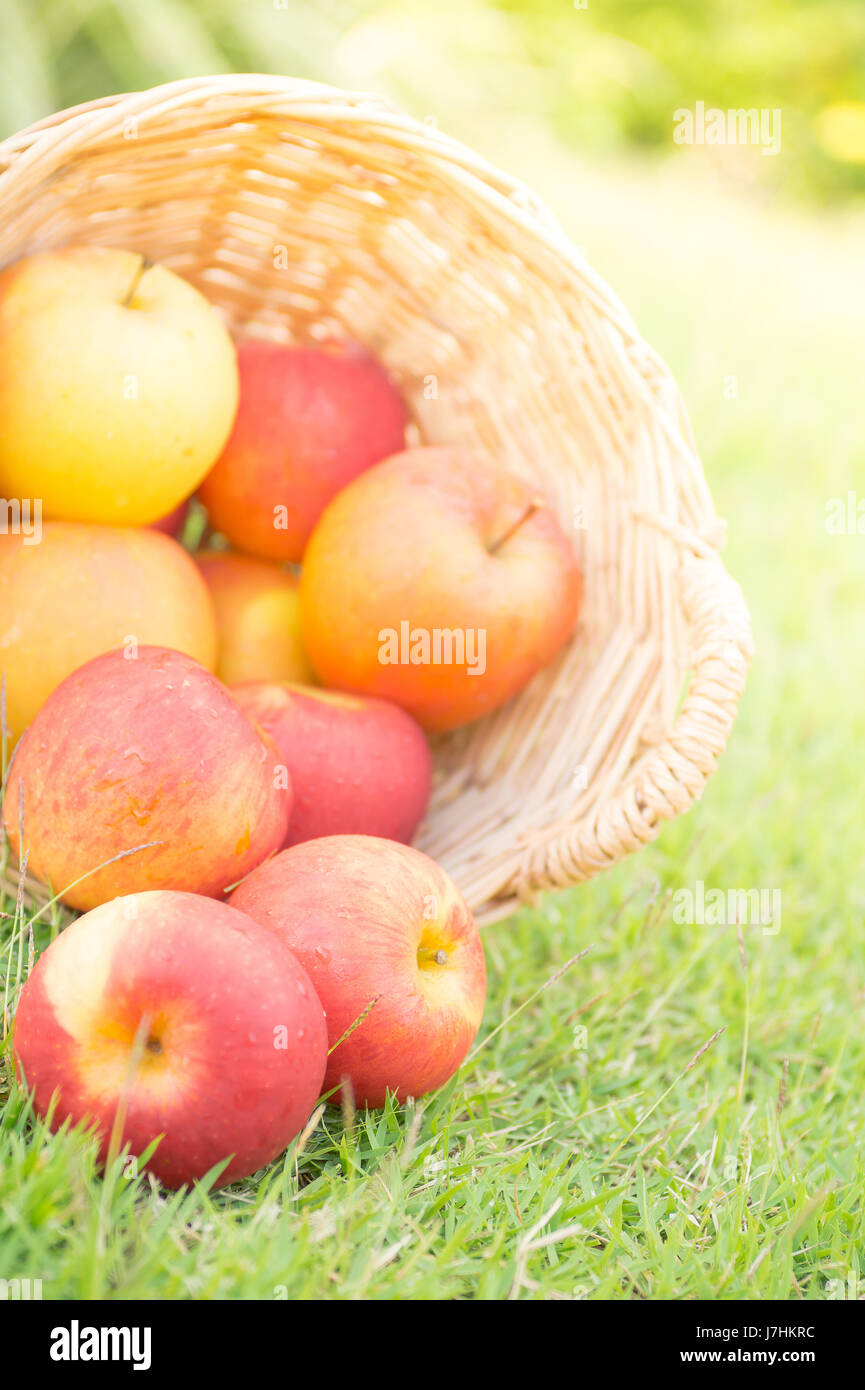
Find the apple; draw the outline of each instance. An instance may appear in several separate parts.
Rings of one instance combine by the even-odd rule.
[[[251,683],[232,687],[234,697],[252,720],[271,735],[289,772],[294,797],[285,845],[336,834],[364,834],[410,843],[426,810],[431,788],[432,759],[424,733],[410,715],[389,702],[290,684]]]
[[[355,1102],[372,1107],[382,1106],[389,1090],[401,1101],[425,1094],[446,1082],[462,1063],[481,1023],[486,987],[484,955],[477,926],[457,888],[438,865],[415,848],[374,837],[348,835],[311,840],[283,851],[251,873],[232,893],[229,903],[272,930],[305,967],[326,1012],[330,1053],[324,1084],[325,1092],[349,1080]]]
[[[216,660],[216,625],[211,596],[192,559],[177,542],[153,530],[44,521],[38,545],[22,534],[0,534],[0,678],[5,678],[7,726],[16,740],[53,691],[67,675],[93,657],[124,645],[142,644],[177,648],[212,670]]]
[[[303,648],[300,632],[298,582],[295,576],[271,563],[216,550],[198,553],[196,561],[214,602],[218,632],[217,675],[228,684],[249,681],[289,681],[308,683],[315,679]]]
[[[126,525],[149,524],[167,515],[193,492],[220,453],[233,424],[239,392],[236,351],[216,311],[194,287],[167,269],[131,251],[82,246],[37,254],[15,262],[0,274],[0,496],[41,499],[46,517]]]
[[[559,651],[574,631],[581,599],[581,576],[573,548],[545,498],[530,484],[461,447],[411,449],[384,461],[351,483],[326,509],[308,544],[299,593],[304,644],[319,680],[326,686],[388,699],[408,710],[429,731],[446,731],[492,712],[521,690]]]
[[[401,397],[383,369],[370,354],[356,344],[336,342],[314,347],[249,340],[239,343],[240,402],[232,434],[222,454],[199,491],[212,526],[240,550],[266,559],[299,562],[310,532],[326,504],[349,481],[387,455],[403,448],[407,415]]]
[[[273,777],[277,751],[269,737],[258,732],[222,684],[191,658],[165,648],[145,647],[98,656],[68,676],[47,700],[18,745],[10,767],[3,806],[4,826],[19,860],[26,851],[30,872],[53,887],[72,908],[87,910],[119,895],[154,889],[184,890],[216,897],[283,844],[290,812],[291,792]]]
[[[57,1129],[66,1121],[93,1123],[101,1140],[100,1157],[105,1163],[116,1121],[115,1151],[124,1144],[137,1157],[156,1139],[160,1140],[146,1166],[166,1187],[175,1188],[201,1178],[217,1163],[231,1157],[216,1183],[220,1186],[257,1171],[281,1153],[305,1123],[320,1091],[326,1064],[326,1025],[322,1008],[306,972],[277,939],[230,906],[188,893],[151,891],[112,900],[71,923],[43,953],[21,991],[15,1020],[13,1046],[18,1075],[33,1094],[35,1111]]]

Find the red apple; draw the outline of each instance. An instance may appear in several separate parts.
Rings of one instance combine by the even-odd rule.
[[[289,775],[294,798],[285,845],[336,834],[362,834],[410,842],[426,810],[431,787],[432,761],[427,741],[418,724],[405,712],[389,702],[352,696],[300,685],[251,683],[232,687],[232,694],[251,719],[273,737]]]
[[[223,685],[191,658],[164,648],[142,647],[137,650],[111,652],[90,661],[68,676],[47,700],[20,742],[11,764],[3,807],[5,829],[17,854],[27,851],[30,872],[50,883],[68,905],[84,911],[121,894],[152,889],[176,889],[217,896],[281,846],[286,833],[291,797],[273,777],[277,751],[268,736],[258,733]]]
[[[384,1105],[388,1089],[401,1101],[434,1090],[450,1078],[462,1062],[481,1023],[486,985],[484,954],[475,921],[455,885],[438,865],[416,849],[372,836],[337,836],[305,842],[283,851],[249,875],[232,894],[230,903],[273,931],[306,968],[326,1012],[330,1053],[324,1084],[326,1092],[348,1077],[356,1103],[373,1107]],[[345,1041],[338,1040],[364,1015]]]
[[[146,1166],[169,1188],[201,1179],[217,1162],[232,1156],[217,1185],[225,1184],[256,1171],[276,1157],[302,1128],[320,1092],[326,1064],[326,1025],[321,1006],[305,971],[276,938],[228,905],[182,892],[148,892],[115,899],[71,923],[44,952],[22,990],[15,1019],[14,1050],[19,1075],[33,1093],[36,1113],[47,1116],[54,1093],[58,1096],[50,1123],[95,1121],[104,1162],[116,1119],[119,1141],[139,1156],[153,1140],[163,1136]]]
[[[151,529],[157,530],[178,540],[182,539],[192,500],[188,499],[163,517],[151,524]]]
[[[261,558],[299,562],[311,531],[326,504],[350,481],[379,460],[403,447],[407,415],[399,393],[377,361],[356,343],[329,343],[316,348],[251,340],[239,344],[240,402],[234,427],[225,449],[198,492],[208,511],[210,524],[238,549]]]
[[[314,670],[324,685],[388,699],[408,710],[428,730],[445,731],[490,713],[516,694],[560,650],[575,629],[581,597],[581,577],[573,547],[547,502],[534,487],[486,460],[456,447],[408,450],[379,464],[349,485],[327,508],[306,549],[300,592],[302,635]]]

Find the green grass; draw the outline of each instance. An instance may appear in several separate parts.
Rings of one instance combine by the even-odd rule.
[[[327,1111],[304,1144],[260,1176],[222,1192],[167,1196],[145,1178],[96,1175],[93,1143],[80,1135],[48,1136],[15,1088],[0,1091],[0,1277],[43,1278],[45,1297],[420,1299],[481,1298],[824,1298],[852,1273],[863,1280],[865,1076],[861,751],[865,729],[865,536],[830,537],[823,526],[826,499],[865,485],[861,334],[865,303],[860,224],[813,222],[733,202],[694,177],[621,168],[592,171],[512,129],[487,151],[538,185],[622,296],[683,383],[719,509],[730,521],[729,563],[753,606],[758,654],[730,747],[699,808],[665,829],[655,845],[602,878],[544,902],[485,932],[490,981],[486,1020],[477,1049],[455,1080],[423,1106],[343,1119]],[[780,888],[784,911],[779,932],[676,924],[669,895],[699,878],[712,888]],[[28,965],[29,934],[5,918],[0,928],[11,998]],[[33,936],[38,951],[57,927],[39,923]]]

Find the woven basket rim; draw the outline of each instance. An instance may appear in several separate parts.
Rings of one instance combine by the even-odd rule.
[[[623,303],[572,242],[547,204],[524,182],[513,177],[457,139],[405,113],[384,98],[368,92],[350,92],[311,80],[251,73],[182,79],[134,92],[113,94],[54,113],[0,142],[0,215],[3,207],[4,178],[23,155],[45,144],[53,150],[52,133],[61,129],[71,136],[85,137],[89,145],[98,134],[114,131],[119,114],[121,120],[176,102],[186,110],[190,96],[196,100],[191,104],[203,107],[210,97],[246,97],[251,115],[350,123],[361,122],[370,129],[381,130],[391,141],[401,134],[409,144],[441,156],[450,166],[461,168],[481,193],[564,264],[582,287],[590,287],[604,303],[605,310],[626,337],[664,364],[642,337]]]
[[[404,113],[380,97],[302,79],[250,73],[185,79],[137,92],[114,94],[53,114],[0,143],[0,225],[23,180],[39,187],[83,151],[116,139],[121,123],[146,113],[150,119],[199,112],[204,126],[223,120],[241,127],[246,120],[295,123],[351,133],[361,131],[441,172],[463,195],[512,228],[528,265],[587,300],[615,334],[631,373],[629,383],[653,414],[668,446],[685,462],[697,500],[699,525],[683,526],[674,517],[631,505],[632,517],[673,542],[681,559],[680,599],[693,655],[689,688],[670,730],[627,771],[616,796],[593,806],[588,814],[548,825],[543,844],[520,854],[518,865],[505,873],[497,891],[474,903],[483,921],[499,918],[546,887],[560,887],[590,877],[653,838],[664,821],[689,808],[700,795],[731,729],[752,651],[751,619],[738,585],[726,571],[720,553],[726,533],[715,512],[678,389],[665,363],[641,336],[625,306],[574,245],[544,203],[528,188],[452,137]],[[671,409],[662,412],[657,404],[663,391]]]

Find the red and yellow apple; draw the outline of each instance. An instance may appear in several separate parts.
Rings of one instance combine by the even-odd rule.
[[[239,392],[236,350],[216,311],[193,286],[169,270],[133,252],[84,246],[34,255],[13,263],[0,276],[0,496],[41,499],[46,517],[124,525],[149,524],[167,514],[192,493],[219,455],[233,424]]]
[[[96,655],[133,643],[177,648],[212,670],[216,659],[216,627],[212,601],[194,562],[177,542],[149,528],[116,528],[76,523],[44,522],[40,542],[32,545],[24,535],[0,534],[0,677],[5,677],[7,725],[16,739],[62,680],[75,669]]]
[[[286,845],[331,835],[364,834],[410,843],[426,810],[431,788],[432,760],[427,741],[418,724],[400,708],[388,702],[290,684],[249,683],[232,687],[232,694],[253,721],[271,735],[290,776],[293,798]]]
[[[391,700],[406,709],[428,730],[445,731],[490,713],[516,694],[562,647],[575,629],[581,597],[581,576],[573,548],[547,501],[530,485],[483,458],[454,447],[412,449],[384,461],[351,483],[328,505],[307,546],[300,589],[302,633],[311,664],[323,685]]]
[[[387,840],[363,836],[338,836],[308,841],[285,850],[251,873],[232,894],[230,903],[273,932],[307,970],[326,1013],[330,1053],[324,1084],[326,1092],[348,1079],[357,1104],[381,1107],[389,1090],[401,1101],[424,1094],[447,1082],[462,1062],[482,1022],[486,985],[484,953],[475,921],[455,885],[441,868],[419,850]]]
[[[222,684],[189,656],[162,648],[146,647],[101,655],[72,673],[50,696],[18,745],[9,772],[3,807],[4,826],[19,860],[26,851],[30,871],[53,887],[68,905],[84,911],[121,894],[157,889],[184,890],[216,897],[284,843],[292,795],[273,775],[278,753],[268,736],[256,730]]]
[[[198,553],[196,561],[214,602],[218,634],[217,675],[228,684],[249,681],[284,681],[304,683],[314,681],[314,675],[305,654],[300,633],[298,582],[294,575],[271,563],[216,550]]]
[[[22,990],[15,1019],[14,1054],[19,1076],[33,1094],[35,1110],[57,1129],[66,1121],[93,1123],[101,1139],[101,1161],[105,1162],[116,1126],[115,1152],[125,1144],[135,1157],[159,1140],[146,1166],[166,1186],[175,1188],[203,1177],[214,1165],[231,1158],[216,1184],[223,1185],[256,1171],[277,1156],[303,1127],[321,1089],[326,1063],[326,1023],[308,974],[276,938],[228,905],[183,892],[148,892],[114,899],[70,924],[43,953]]]
[[[314,347],[249,340],[239,343],[240,401],[234,428],[223,453],[199,490],[211,525],[238,549],[266,559],[299,562],[309,535],[323,509],[342,487],[377,461],[402,448],[407,417],[402,399],[385,372],[372,356],[356,344],[336,342]]]

